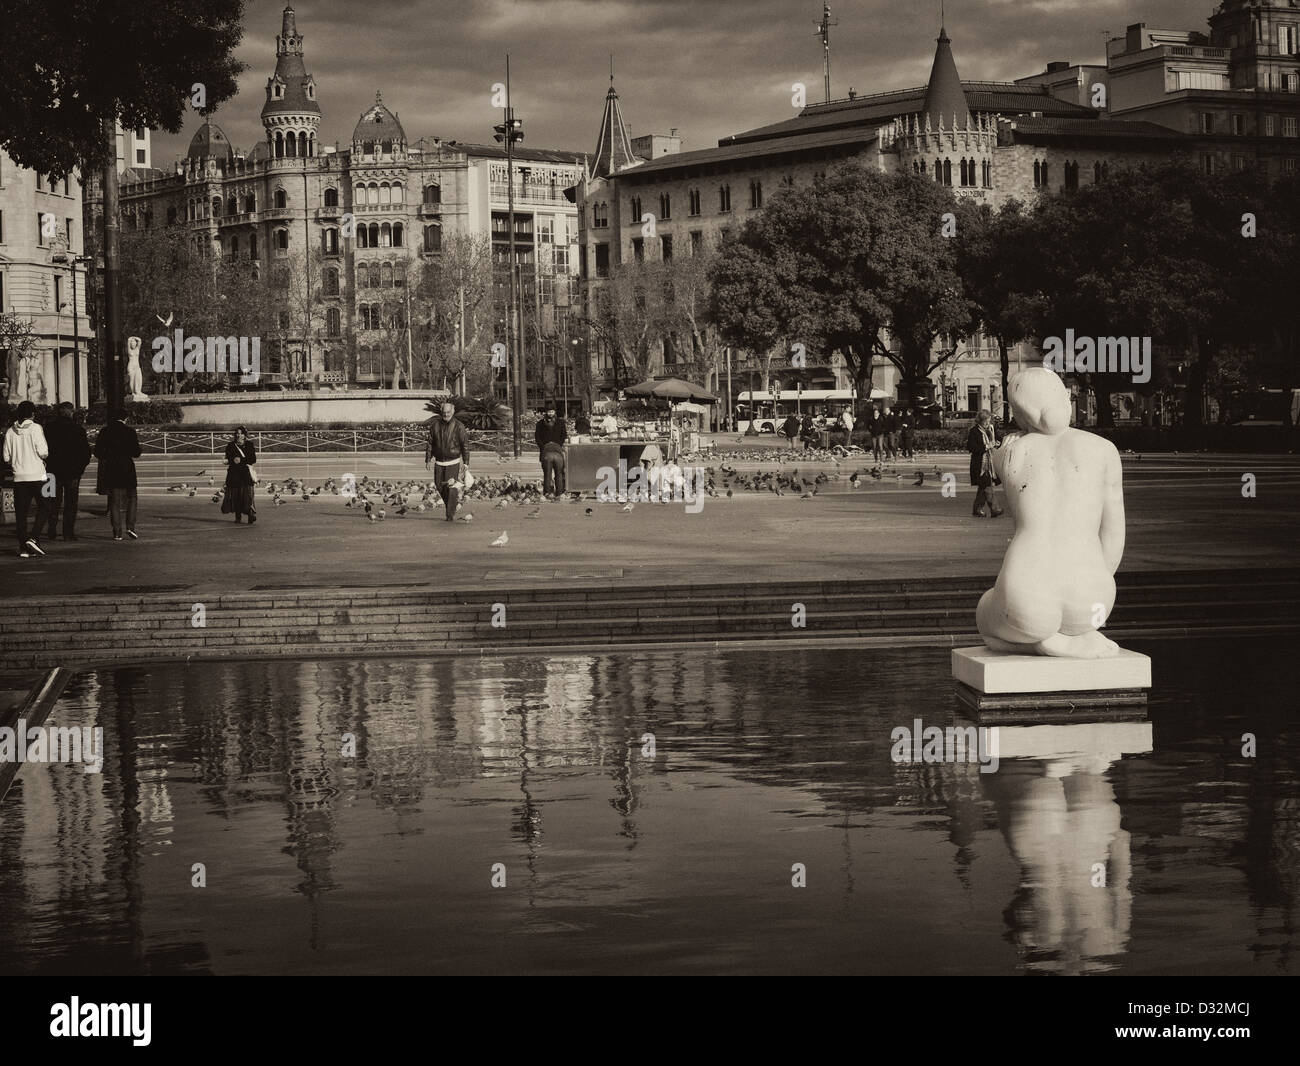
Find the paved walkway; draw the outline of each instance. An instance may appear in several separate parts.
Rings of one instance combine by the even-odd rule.
[[[963,455],[922,463],[957,473],[958,497],[944,498],[934,475],[914,488],[915,465],[899,464],[899,474],[851,491],[843,478],[814,499],[741,492],[732,499],[707,499],[700,514],[688,514],[682,505],[637,505],[632,513],[592,501],[543,505],[536,519],[531,505],[497,509],[488,501],[471,501],[472,523],[447,523],[435,512],[372,523],[334,496],[273,506],[259,493],[260,522],[251,528],[221,515],[199,470],[221,471],[203,458],[143,460],[140,541],[112,542],[101,496],[84,495],[78,543],[49,543],[47,557],[21,561],[7,545],[0,557],[0,578],[7,596],[59,597],[118,590],[236,592],[263,586],[389,586],[434,581],[448,588],[691,583],[993,575],[1011,531],[1008,520],[974,520]],[[1128,540],[1123,570],[1145,570],[1296,565],[1300,520],[1300,460],[1295,457],[1150,456],[1125,461]],[[293,475],[314,484],[344,472],[389,478],[426,477],[421,460],[407,455],[317,457],[263,458],[258,467],[264,483]],[[179,480],[200,484],[196,497],[165,491]],[[1257,497],[1242,497],[1242,474],[1257,477]],[[477,467],[480,476],[495,476],[492,463]],[[508,546],[490,546],[504,530]],[[0,528],[0,537],[13,537],[13,524]],[[519,471],[536,476],[531,459]],[[93,467],[83,484],[93,485]]]

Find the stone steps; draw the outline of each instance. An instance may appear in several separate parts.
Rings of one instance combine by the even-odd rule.
[[[974,609],[988,579],[953,578],[930,581],[797,582],[762,586],[708,585],[614,589],[442,590],[433,588],[260,590],[217,596],[205,602],[206,627],[191,627],[193,597],[170,593],[85,597],[71,601],[10,601],[0,624],[0,654],[16,665],[80,664],[173,659],[466,653],[548,647],[604,649],[692,644],[797,646],[801,642],[950,644],[975,640]],[[1300,600],[1300,570],[1135,574],[1121,574],[1119,601],[1106,631],[1117,638],[1143,634],[1206,635],[1219,632],[1296,632],[1295,606]],[[806,626],[792,628],[792,604],[805,604]],[[492,627],[493,604],[506,604],[506,627]]]

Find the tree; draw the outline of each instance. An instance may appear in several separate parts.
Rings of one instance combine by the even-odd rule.
[[[687,366],[687,376],[709,387],[717,387],[711,380],[717,374],[725,345],[712,313],[710,279],[717,254],[701,250],[690,256],[676,257],[664,264],[669,286],[667,290],[668,303],[667,312],[673,335],[688,338],[677,358]]]
[[[663,263],[642,261],[625,264],[612,270],[606,283],[596,289],[592,317],[594,326],[611,347],[611,353],[617,364],[625,368],[632,379],[629,384],[651,377],[662,362],[662,340],[666,332],[666,305],[663,282]]]
[[[490,245],[486,238],[458,234],[445,242],[439,257],[423,260],[412,288],[412,322],[427,382],[455,390],[462,373],[466,378],[465,395],[478,395],[489,387],[492,376],[488,348],[493,331],[493,272]],[[472,388],[467,380],[472,372],[475,379]]]
[[[17,164],[60,178],[79,165],[86,169],[108,162],[108,143],[101,123],[120,119],[125,129],[143,126],[178,133],[188,108],[195,105],[197,86],[202,86],[200,111],[209,112],[234,95],[244,66],[232,56],[242,37],[243,0],[73,0],[53,5],[41,0],[6,0],[5,75],[0,80],[0,145]]]

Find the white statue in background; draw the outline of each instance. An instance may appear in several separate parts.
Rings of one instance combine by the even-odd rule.
[[[977,609],[977,627],[987,646],[997,651],[1076,658],[1109,658],[1119,654],[1119,646],[1100,632],[1115,602],[1114,576],[1126,544],[1121,461],[1115,446],[1101,436],[1070,428],[1071,400],[1060,378],[1049,369],[1038,367],[1020,371],[1009,383],[1008,400],[1021,434],[1011,434],[992,454],[993,468],[1002,482],[1015,529],[994,587],[983,595]]]
[[[142,374],[139,363],[141,347],[141,338],[133,336],[127,339],[128,362],[127,369],[127,397],[135,402],[149,399],[143,392]]]
[[[19,357],[17,371],[17,401],[28,400],[36,404],[42,404],[46,402],[41,353],[30,347]]]

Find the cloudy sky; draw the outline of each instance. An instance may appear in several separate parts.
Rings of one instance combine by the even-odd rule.
[[[296,0],[297,21],[322,110],[321,140],[347,144],[358,116],[382,89],[384,102],[399,114],[410,141],[426,136],[488,143],[500,115],[490,107],[491,84],[504,79],[504,55],[511,52],[512,101],[525,126],[527,146],[591,151],[594,147],[612,51],[624,117],[633,136],[677,128],[685,150],[709,147],[730,133],[791,117],[791,83],[806,83],[809,103],[822,99],[821,50],[815,34],[822,0],[364,0]],[[1118,36],[1129,23],[1205,31],[1212,0],[946,0],[946,23],[963,79],[1008,80],[1043,70],[1047,61],[1100,62],[1105,31]],[[863,94],[923,84],[929,72],[939,17],[939,0],[832,0],[832,95]],[[249,0],[240,57],[248,66],[239,93],[213,116],[237,148],[246,149],[262,137],[259,115],[274,57],[284,0]],[[154,165],[164,167],[183,154],[196,124],[193,120],[181,134],[155,137]]]

